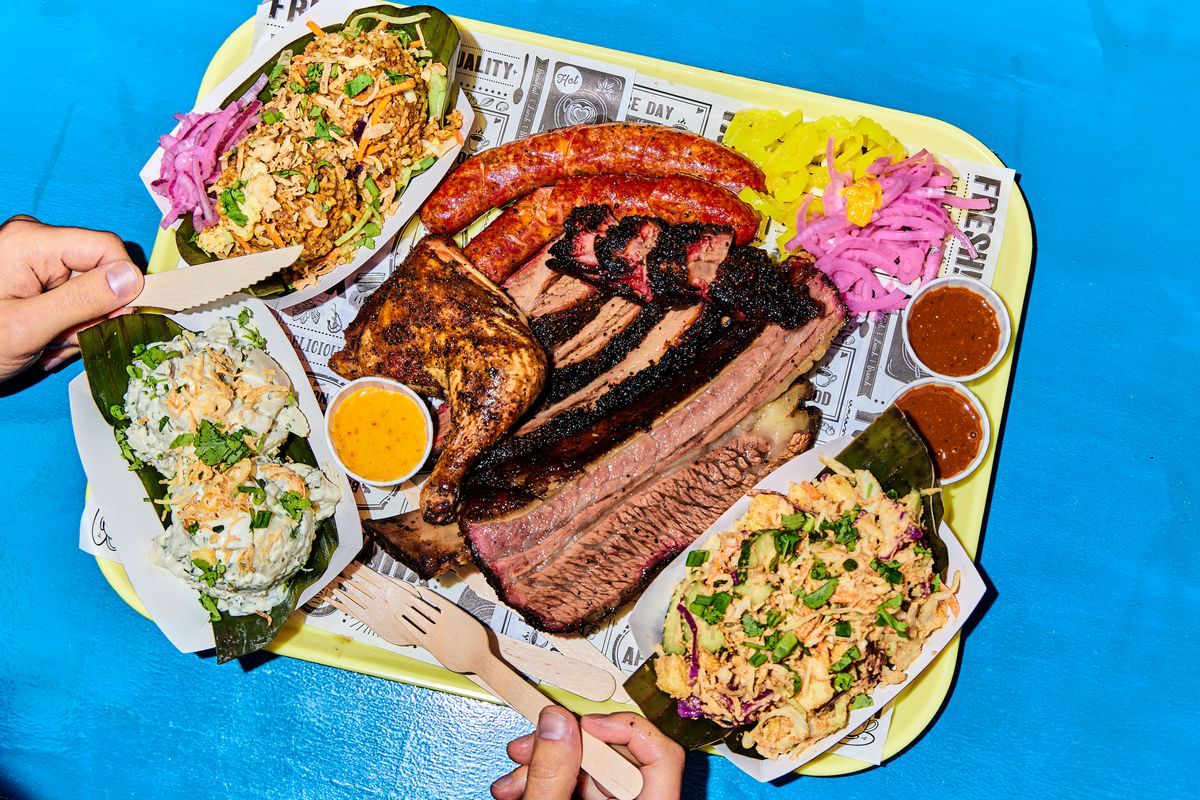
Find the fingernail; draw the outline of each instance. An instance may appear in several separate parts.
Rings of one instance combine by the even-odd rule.
[[[512,784],[514,780],[514,776],[510,773],[500,778],[493,782],[492,786],[493,790],[502,791]]]
[[[570,732],[570,722],[560,713],[550,709],[545,709],[540,713],[537,731],[538,737],[546,740],[557,741],[567,738]]]
[[[105,276],[108,284],[114,295],[123,300],[132,299],[136,289],[139,270],[130,262],[116,264],[108,268]]]

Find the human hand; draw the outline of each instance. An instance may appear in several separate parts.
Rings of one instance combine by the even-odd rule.
[[[79,228],[48,226],[28,216],[16,216],[0,226],[0,381],[8,379],[40,358],[42,367],[50,369],[78,353],[77,331],[120,310],[141,293],[143,274],[130,260],[128,252],[116,234]]]
[[[612,796],[580,770],[582,748],[578,723],[570,712],[558,707],[550,707],[542,711],[536,732],[519,738],[510,743],[506,752],[519,767],[493,784],[491,791],[496,800],[569,800],[573,795],[588,800],[606,800]],[[641,765],[644,787],[640,797],[649,800],[674,800],[680,796],[684,758],[684,750],[644,718],[630,711],[606,715],[586,715],[581,723],[587,732],[606,743],[625,746]]]

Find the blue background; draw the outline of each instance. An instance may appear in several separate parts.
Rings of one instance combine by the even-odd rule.
[[[721,760],[691,756],[685,797],[837,797],[1186,795],[1195,791],[1197,640],[1196,411],[1200,288],[1194,254],[1200,25],[1194,3],[1040,2],[953,4],[840,1],[753,3],[612,0],[602,3],[508,1],[495,4],[444,2],[448,12],[939,117],[977,136],[1019,172],[1038,235],[1035,268],[980,558],[999,595],[966,639],[956,684],[934,727],[888,765],[851,777],[795,780],[761,788]],[[0,653],[0,796],[18,798],[136,797],[475,798],[508,767],[502,745],[528,727],[509,710],[279,657],[248,671],[173,652],[152,624],[129,610],[75,545],[84,481],[71,438],[65,386],[81,367],[73,364],[50,376],[34,376],[0,388],[4,604]],[[0,219],[24,211],[49,222],[112,229],[149,250],[159,217],[136,174],[174,111],[190,108],[202,72],[222,40],[254,11],[250,1],[178,2],[179,16],[162,16],[148,0],[80,3],[6,0],[0,14],[7,68],[0,86]]]

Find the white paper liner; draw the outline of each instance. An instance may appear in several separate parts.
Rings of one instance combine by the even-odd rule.
[[[949,582],[953,581],[956,571],[961,576],[957,599],[960,607],[959,614],[930,636],[917,659],[906,670],[907,679],[899,684],[877,686],[870,694],[874,702],[873,706],[851,711],[846,727],[812,745],[796,759],[760,760],[736,754],[723,744],[714,748],[744,772],[760,781],[769,781],[789,773],[836,745],[850,731],[855,729],[889,703],[922,672],[947,645],[982,599],[985,589],[981,576],[949,527],[943,522],[939,532],[949,552]],[[748,509],[750,498],[749,492],[728,510],[687,549],[682,553],[647,587],[631,613],[630,625],[636,644],[642,653],[649,655],[662,640],[667,608],[676,586],[686,575],[686,560],[688,553],[705,545],[713,534],[728,531]],[[757,484],[752,491],[769,490],[786,494],[791,483],[812,479],[823,469],[819,455],[837,455],[852,441],[852,437],[841,437],[798,456]]]
[[[164,532],[154,505],[148,502],[143,484],[121,456],[112,428],[97,409],[84,372],[69,384],[70,407],[76,443],[95,505],[101,510],[105,538],[102,545],[108,558],[122,562],[137,596],[166,637],[183,653],[211,649],[216,645],[208,612],[199,605],[197,592],[167,570],[150,560],[151,543]],[[237,316],[243,308],[253,312],[253,322],[267,342],[266,352],[279,363],[293,383],[299,405],[313,430],[307,439],[323,471],[341,487],[342,497],[333,514],[339,542],[323,575],[300,594],[300,605],[318,593],[350,563],[363,545],[362,529],[353,494],[344,474],[335,467],[327,442],[321,432],[323,417],[304,369],[288,337],[269,308],[258,300],[237,294],[221,304],[192,312],[170,315],[182,328],[202,332],[219,316]]]
[[[333,289],[374,258],[379,252],[389,250],[391,240],[409,221],[455,163],[463,144],[459,143],[438,159],[432,167],[412,179],[402,193],[398,210],[384,220],[374,248],[359,247],[353,260],[321,276],[315,284],[279,297],[263,298],[263,302],[275,308],[289,308]],[[277,39],[265,41],[254,49],[248,58],[209,93],[196,103],[193,112],[207,112],[219,109],[223,101],[248,77],[273,59],[283,43],[293,41],[309,33],[305,21],[312,20],[322,26],[341,23],[357,8],[379,3],[360,0],[326,0],[309,12],[297,18],[282,30]],[[159,177],[163,151],[159,146],[138,174],[163,215],[169,211],[170,203],[163,197],[150,190],[151,183]],[[458,51],[457,47],[448,66],[453,91],[457,97],[455,108],[462,114],[462,132],[465,139],[472,129],[475,113],[465,93],[453,85],[453,70]],[[191,266],[180,257],[177,267],[184,268]],[[170,226],[176,230],[184,216]],[[170,133],[179,131],[178,124]]]

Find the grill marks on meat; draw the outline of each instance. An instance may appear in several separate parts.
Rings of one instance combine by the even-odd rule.
[[[347,330],[345,348],[330,359],[330,367],[347,379],[379,374],[405,382],[424,394],[445,399],[450,408],[451,430],[421,495],[423,517],[432,524],[445,524],[455,520],[460,484],[481,454],[503,437],[539,396],[546,379],[547,357],[512,300],[475,269],[448,237],[430,236],[420,241],[401,265],[369,299]]]
[[[585,513],[583,524],[562,526],[531,548],[491,560],[481,560],[485,574],[501,596],[538,628],[553,632],[584,631],[633,598],[657,573],[662,566],[690,544],[735,501],[770,472],[812,445],[817,418],[802,406],[809,387],[800,384],[704,447],[694,441],[673,464],[662,465],[596,513]],[[589,577],[599,570],[606,575],[602,582]]]

